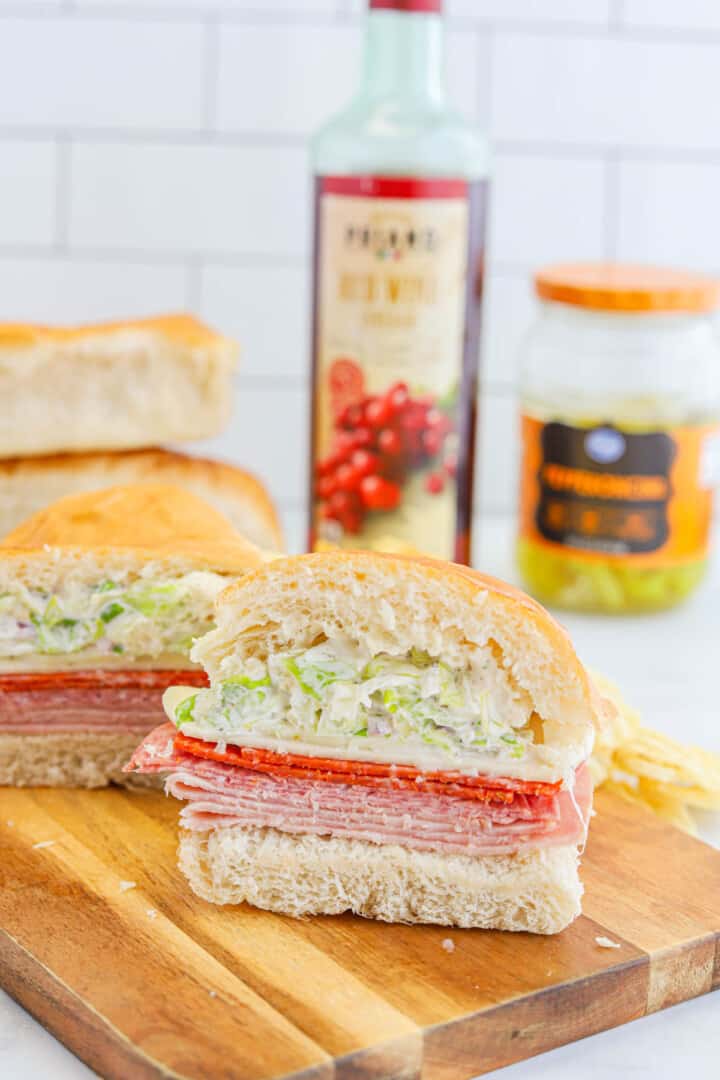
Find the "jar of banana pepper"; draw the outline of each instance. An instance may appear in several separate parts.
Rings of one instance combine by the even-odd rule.
[[[687,597],[701,581],[708,559],[713,493],[720,469],[720,352],[713,314],[720,304],[720,283],[699,275],[642,266],[594,263],[550,266],[538,271],[534,280],[541,311],[522,348],[520,383],[522,451],[518,554],[520,570],[530,591],[547,604],[581,611],[636,612],[669,608]]]

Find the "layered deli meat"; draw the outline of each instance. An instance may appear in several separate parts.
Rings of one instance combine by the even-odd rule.
[[[21,673],[0,675],[0,734],[40,735],[58,733],[101,733],[136,732],[141,736],[163,720],[162,694],[169,683],[180,678],[199,687],[207,684],[207,678],[202,671],[144,670],[121,670],[92,670],[48,673]]]
[[[191,831],[230,825],[269,827],[292,833],[353,838],[376,843],[398,843],[409,848],[476,855],[502,853],[547,845],[581,843],[584,838],[592,799],[585,747],[559,749],[545,745],[543,726],[528,697],[487,654],[459,669],[416,649],[401,657],[382,653],[370,655],[357,644],[339,636],[304,649],[274,650],[264,661],[253,657],[206,688],[172,687],[163,698],[169,722],[146,738],[129,767],[142,772],[169,771],[166,790],[185,802],[180,820]]]

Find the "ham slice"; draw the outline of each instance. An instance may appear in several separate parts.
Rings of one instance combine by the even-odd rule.
[[[43,734],[85,732],[136,732],[144,734],[163,721],[162,694],[167,687],[179,682],[200,687],[207,686],[207,677],[203,671],[145,670],[98,670],[44,673],[17,673],[0,675],[0,734]]]
[[[280,776],[198,757],[177,748],[174,727],[167,723],[146,737],[127,768],[143,772],[169,772],[165,791],[186,803],[180,814],[182,826],[199,832],[230,825],[269,827],[291,833],[353,838],[380,844],[396,843],[417,850],[473,855],[501,854],[530,848],[583,842],[586,830],[592,795],[589,771],[585,765],[577,771],[573,791],[562,790],[551,795],[516,794],[511,804],[484,802],[415,789],[367,788],[358,784]]]

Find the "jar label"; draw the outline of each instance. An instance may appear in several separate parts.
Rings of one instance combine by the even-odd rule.
[[[480,293],[475,267],[479,267],[476,220],[481,185],[460,180],[372,177],[322,177],[317,180],[314,354],[313,513],[311,544],[323,540],[346,547],[380,547],[393,540],[443,558],[467,559],[468,528],[458,524],[460,494],[469,492]]]
[[[525,415],[522,419],[521,536],[552,547],[571,550],[575,557],[630,560],[637,565],[669,565],[702,558],[707,550],[712,507],[712,467],[719,429],[715,426],[691,426],[644,432],[627,431],[608,423],[578,428],[558,421],[546,423]]]

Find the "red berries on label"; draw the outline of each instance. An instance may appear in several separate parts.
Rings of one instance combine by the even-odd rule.
[[[397,508],[401,499],[401,489],[398,485],[386,480],[380,476],[366,476],[362,481],[360,487],[360,492],[363,503],[369,510],[392,510]]]
[[[338,525],[346,533],[360,533],[367,514],[394,511],[401,505],[404,487],[411,473],[433,467],[423,478],[423,489],[431,494],[439,494],[457,471],[457,456],[445,442],[454,429],[452,417],[440,407],[432,395],[426,394],[413,398],[407,384],[397,381],[383,394],[358,394],[335,409],[335,419],[330,455],[316,463],[316,495],[323,518]],[[354,372],[344,363],[335,373],[335,391],[342,390],[353,384]]]
[[[428,492],[432,494],[438,494],[442,492],[445,486],[445,476],[439,472],[428,474],[425,480],[425,487]]]
[[[366,450],[356,450],[352,457],[351,463],[358,476],[362,478],[378,471],[379,464],[380,460],[378,456]]]
[[[433,456],[438,454],[442,446],[444,436],[437,430],[426,430],[422,432],[422,445],[428,455]]]
[[[390,418],[391,414],[391,407],[387,399],[383,397],[369,399],[365,406],[364,415],[365,422],[372,428],[378,428],[386,424]]]
[[[393,456],[400,454],[403,448],[402,440],[397,431],[391,428],[384,428],[379,432],[378,439],[378,448],[381,453]]]

